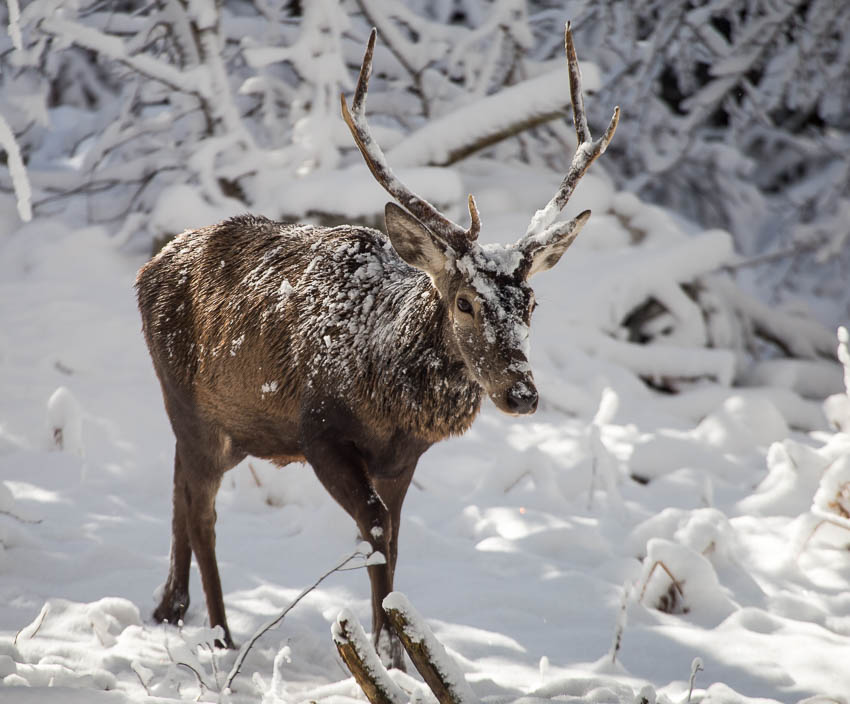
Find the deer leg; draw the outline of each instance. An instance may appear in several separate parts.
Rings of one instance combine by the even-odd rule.
[[[404,653],[401,643],[392,631],[382,606],[383,600],[388,593],[393,591],[394,579],[398,550],[398,540],[402,505],[415,469],[415,465],[405,469],[398,477],[374,479],[371,484],[387,509],[387,520],[385,524],[383,553],[386,559],[384,592],[380,595],[375,593],[375,582],[372,578],[373,596],[373,631],[376,649],[386,657],[394,667],[404,670]]]
[[[179,455],[175,450],[172,522],[172,535],[169,572],[160,602],[152,615],[158,624],[164,622],[176,625],[184,616],[189,604],[189,575],[191,559],[191,548],[189,538],[185,494],[182,488],[183,479]]]
[[[211,627],[220,626],[223,630],[223,638],[215,643],[219,647],[233,648],[234,644],[227,624],[220,577],[215,554],[216,535],[215,530],[216,515],[215,504],[215,497],[221,482],[221,474],[206,475],[202,476],[195,475],[192,481],[185,481],[182,487],[186,503],[188,532],[192,550],[200,571]]]
[[[392,631],[381,605],[383,600],[392,589],[395,547],[393,517],[395,505],[388,505],[383,497],[375,489],[370,481],[366,462],[352,443],[330,439],[326,436],[311,441],[306,456],[319,480],[331,495],[355,521],[363,539],[369,542],[373,549],[382,553],[387,561],[383,564],[367,567],[371,585],[372,607],[372,636],[378,653],[393,667],[404,670],[404,662],[402,646]],[[400,512],[400,503],[395,513]]]

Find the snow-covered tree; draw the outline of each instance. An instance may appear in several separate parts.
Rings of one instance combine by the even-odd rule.
[[[850,100],[850,5],[832,0],[648,0],[636,4],[606,0],[573,3],[577,38],[603,70],[602,95],[616,97],[625,111],[620,134],[612,147],[618,167],[612,171],[622,188],[671,207],[704,225],[729,228],[741,253],[763,266],[757,269],[773,284],[834,300],[837,319],[850,313],[850,296],[846,285],[850,272],[850,117],[844,107]],[[549,35],[553,3],[535,2],[531,18],[537,33]],[[604,98],[593,105],[606,105]]]

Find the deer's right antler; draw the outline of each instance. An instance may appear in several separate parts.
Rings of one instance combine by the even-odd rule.
[[[365,102],[372,65],[372,58],[378,30],[373,27],[362,63],[350,112],[344,95],[341,95],[342,115],[368,167],[379,184],[409,212],[420,220],[433,234],[459,252],[464,252],[477,239],[481,224],[474,198],[470,195],[468,201],[471,223],[469,229],[464,229],[439,212],[433,205],[415,194],[394,175],[381,148],[373,138],[365,114]]]

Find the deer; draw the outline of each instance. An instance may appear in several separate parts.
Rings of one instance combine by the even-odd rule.
[[[349,109],[344,93],[341,97],[342,115],[373,177],[395,201],[385,204],[385,233],[368,227],[283,224],[247,214],[179,234],[138,271],[136,286],[143,331],[175,438],[171,545],[168,575],[153,617],[158,623],[178,624],[189,606],[189,576],[192,553],[199,569],[211,627],[221,627],[219,647],[235,648],[227,621],[215,549],[216,495],[225,473],[250,455],[281,465],[306,461],[331,497],[352,517],[361,535],[384,559],[370,560],[367,569],[371,587],[373,643],[385,663],[403,670],[403,651],[380,605],[394,585],[402,504],[421,455],[433,444],[464,433],[476,418],[485,395],[504,413],[519,416],[535,412],[539,401],[529,361],[529,325],[536,302],[528,278],[555,265],[591,216],[588,209],[566,222],[557,220],[583,174],[610,143],[619,119],[618,107],[602,137],[593,141],[584,111],[580,72],[570,28],[566,25],[565,46],[578,147],[559,189],[546,206],[535,213],[525,234],[512,246],[478,244],[481,221],[473,196],[468,197],[470,226],[462,228],[408,188],[393,173],[366,120],[365,103],[377,32],[372,28]]]

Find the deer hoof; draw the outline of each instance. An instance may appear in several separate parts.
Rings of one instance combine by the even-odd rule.
[[[154,612],[153,617],[157,623],[168,623],[176,626],[184,617],[189,605],[189,599],[188,595],[170,595],[166,594],[163,598],[161,602]]]

